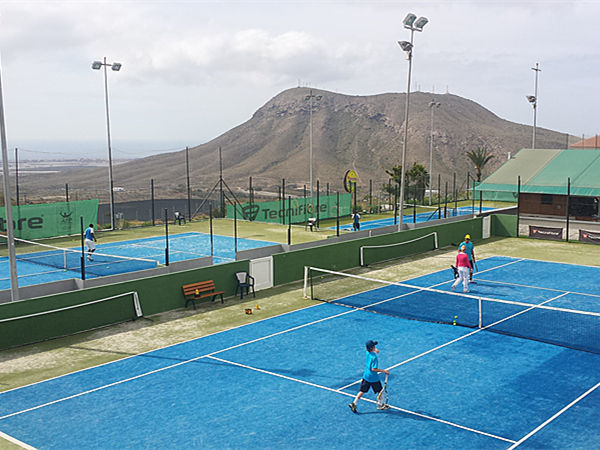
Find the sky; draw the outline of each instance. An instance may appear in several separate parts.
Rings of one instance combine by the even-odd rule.
[[[111,130],[114,159],[129,159],[206,143],[251,118],[253,113],[281,91],[302,85],[356,96],[407,91],[408,62],[397,41],[410,40],[410,32],[402,27],[402,20],[410,12],[430,19],[423,32],[414,34],[412,89],[439,94],[448,92],[476,101],[506,120],[532,125],[534,112],[524,96],[534,94],[535,73],[531,68],[540,63],[537,126],[579,136],[600,133],[596,110],[600,102],[600,33],[598,25],[600,1],[479,0],[475,1],[287,1],[198,1],[188,0],[54,1],[0,0],[0,49],[3,96],[9,152],[20,147],[19,159],[78,158],[107,159],[103,73],[90,68],[94,59],[122,63],[120,72],[108,71]]]

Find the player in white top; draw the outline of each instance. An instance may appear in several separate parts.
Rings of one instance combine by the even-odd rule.
[[[95,251],[96,247],[95,243],[96,239],[94,232],[93,224],[89,224],[89,226],[85,231],[85,238],[84,242],[88,250],[88,253],[87,258],[89,261],[93,261],[92,257],[91,256],[94,251]]]

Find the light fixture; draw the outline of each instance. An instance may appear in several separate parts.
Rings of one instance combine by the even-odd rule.
[[[417,18],[417,17],[415,14],[409,13],[405,18],[403,21],[404,26],[409,28],[412,27],[413,24]]]
[[[97,70],[99,70],[102,66],[102,62],[98,61],[94,61],[92,64],[92,69]]]
[[[112,70],[115,71],[119,71],[121,69],[122,65],[121,63],[113,63],[111,67]]]

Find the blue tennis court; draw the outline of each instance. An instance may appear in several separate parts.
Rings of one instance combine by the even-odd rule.
[[[86,261],[86,278],[95,278],[101,276],[136,271],[155,267],[159,264],[165,264],[166,257],[165,252],[166,242],[164,236],[106,243],[100,240],[91,262]],[[80,277],[80,247],[72,247],[71,251],[51,250],[17,255],[17,269],[19,286],[24,286]],[[194,232],[169,235],[169,263],[211,256],[210,234]],[[213,264],[235,261],[235,249],[236,243],[234,237],[213,235]],[[237,251],[267,246],[276,244],[272,242],[242,238],[237,238]],[[10,289],[9,261],[7,257],[0,257],[0,289]],[[133,261],[125,258],[138,258]]]
[[[434,209],[430,212],[424,212],[416,214],[416,222],[414,219],[413,214],[405,214],[403,217],[403,223],[418,223],[436,220],[444,217],[444,208],[441,208],[441,213]],[[394,217],[360,222],[360,229],[365,230],[398,224],[397,223],[397,218],[395,223]],[[451,208],[447,208],[447,217],[452,217],[473,214],[473,207],[463,206],[465,207]],[[342,231],[353,231],[352,224],[339,225]],[[483,212],[492,210],[495,208],[486,207],[482,207],[481,211]],[[337,226],[327,228],[335,230]],[[479,212],[479,208],[477,207],[474,212]]]
[[[578,328],[579,320],[557,310],[547,310],[556,313],[548,325],[536,319],[519,325],[528,339],[480,328],[405,319],[330,303],[322,303],[311,307],[20,388],[0,393],[0,431],[15,442],[43,449],[110,448],[363,448],[367,447],[469,449],[490,448],[594,448],[600,441],[600,374],[600,348],[598,321],[579,338],[591,348],[587,351],[547,343],[535,336],[538,328],[562,330]],[[526,304],[585,309],[592,305],[599,311],[600,268],[500,257],[481,260],[470,293],[481,298],[508,299]],[[358,404],[358,415],[347,408],[358,390],[365,359],[364,342],[370,338],[378,341],[380,367],[390,369],[389,394],[391,409],[378,411],[371,391]],[[373,303],[412,302],[413,295],[422,291],[393,285],[357,293]],[[412,285],[436,289],[449,295],[450,269],[407,281]],[[436,304],[423,305],[432,315],[461,314],[444,308],[445,295],[440,295]],[[515,316],[526,317],[530,308],[522,308]],[[343,301],[354,302],[354,294]]]

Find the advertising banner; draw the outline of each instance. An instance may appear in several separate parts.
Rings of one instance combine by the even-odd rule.
[[[327,196],[320,196],[318,204],[315,196],[313,199],[313,205],[310,204],[310,198],[292,198],[290,207],[288,199],[284,202],[280,201],[273,201],[248,204],[237,205],[237,217],[243,220],[276,223],[285,223],[290,223],[288,218],[291,211],[291,219],[292,223],[304,223],[308,218],[317,217],[317,205],[319,210],[319,219],[334,218],[337,216],[337,195],[331,195]],[[340,194],[340,207],[339,216],[351,215],[351,194],[347,193],[345,194]],[[234,205],[227,205],[227,218],[234,218]]]
[[[544,227],[538,226],[533,226],[529,225],[529,237],[542,239],[559,240],[563,240],[563,228]]]
[[[80,217],[83,217],[85,227],[91,223],[96,224],[99,200],[89,200],[25,205],[12,207],[12,211],[15,237],[28,240],[76,234],[80,234]],[[4,207],[0,207],[0,233],[6,234],[6,212]]]
[[[600,232],[595,232],[583,230],[579,229],[579,241],[584,242],[598,244],[600,244]]]

